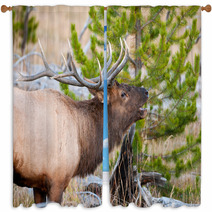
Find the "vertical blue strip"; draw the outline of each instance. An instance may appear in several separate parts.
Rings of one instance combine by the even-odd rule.
[[[107,98],[107,80],[104,80],[104,105],[103,110],[104,108],[103,117],[103,170],[104,172],[108,172],[109,170],[109,158],[108,141],[108,115]]]
[[[108,137],[108,114],[107,99],[107,80],[104,80],[104,106],[103,111],[104,109],[103,120],[103,127],[104,125],[103,134],[103,140],[107,139]]]
[[[104,93],[103,118],[103,172],[109,172],[109,158],[108,141],[108,112],[107,95],[107,69],[106,65],[107,61],[107,10],[105,7],[104,14],[104,70],[103,74],[104,80]]]

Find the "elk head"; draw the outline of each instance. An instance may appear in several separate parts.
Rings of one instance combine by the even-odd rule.
[[[148,92],[145,88],[141,87],[130,86],[124,83],[120,84],[115,80],[112,85],[108,89],[108,101],[109,109],[111,108],[112,113],[117,114],[123,114],[120,116],[124,117],[129,115],[131,116],[130,120],[134,122],[141,119],[145,118],[147,114],[147,109],[141,107],[147,102],[148,98]],[[97,97],[100,102],[103,103],[103,91],[99,90],[89,89],[90,93]]]

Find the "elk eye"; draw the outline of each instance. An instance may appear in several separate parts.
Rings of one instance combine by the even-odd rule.
[[[126,93],[124,92],[123,93],[122,91],[121,96],[123,99],[126,95]]]

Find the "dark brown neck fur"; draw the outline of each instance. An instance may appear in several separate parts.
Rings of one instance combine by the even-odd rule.
[[[94,99],[84,101],[80,101],[76,103],[77,107],[82,115],[86,117],[87,123],[84,123],[83,126],[78,126],[80,127],[79,131],[81,132],[79,136],[80,138],[81,157],[78,168],[74,175],[75,176],[79,175],[79,176],[83,177],[94,172],[98,165],[102,162],[103,140],[103,104],[99,101],[97,97],[93,98]],[[120,114],[113,110],[112,106],[109,103],[108,108],[108,114],[109,146],[110,153],[116,145],[120,144],[123,134],[129,128],[132,123],[128,123],[122,118],[121,120]],[[82,124],[82,119],[78,122]],[[85,130],[86,127],[86,132]]]

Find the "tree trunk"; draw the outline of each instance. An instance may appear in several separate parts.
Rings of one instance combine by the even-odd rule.
[[[135,51],[136,53],[139,47],[140,47],[141,41],[141,24],[140,15],[139,15],[141,12],[141,6],[137,6],[136,8],[135,6],[135,12],[137,17],[136,18],[136,36],[135,43],[136,41],[135,46]],[[135,76],[137,75],[142,66],[141,58],[138,56],[136,56],[136,61],[135,59],[136,65],[135,72]]]
[[[25,49],[27,41],[28,33],[28,24],[29,16],[31,12],[33,9],[33,8],[28,6],[27,5],[26,10],[24,21],[23,37],[22,43],[21,46],[22,55],[26,54],[25,53]]]
[[[111,202],[112,205],[121,205],[126,206],[133,201],[134,185],[133,181],[134,181],[133,171],[132,156],[132,148],[131,143],[133,140],[134,135],[135,125],[133,125],[130,130],[129,134],[125,135],[124,140],[122,144],[121,149],[118,160],[117,161],[109,182],[110,186]]]

